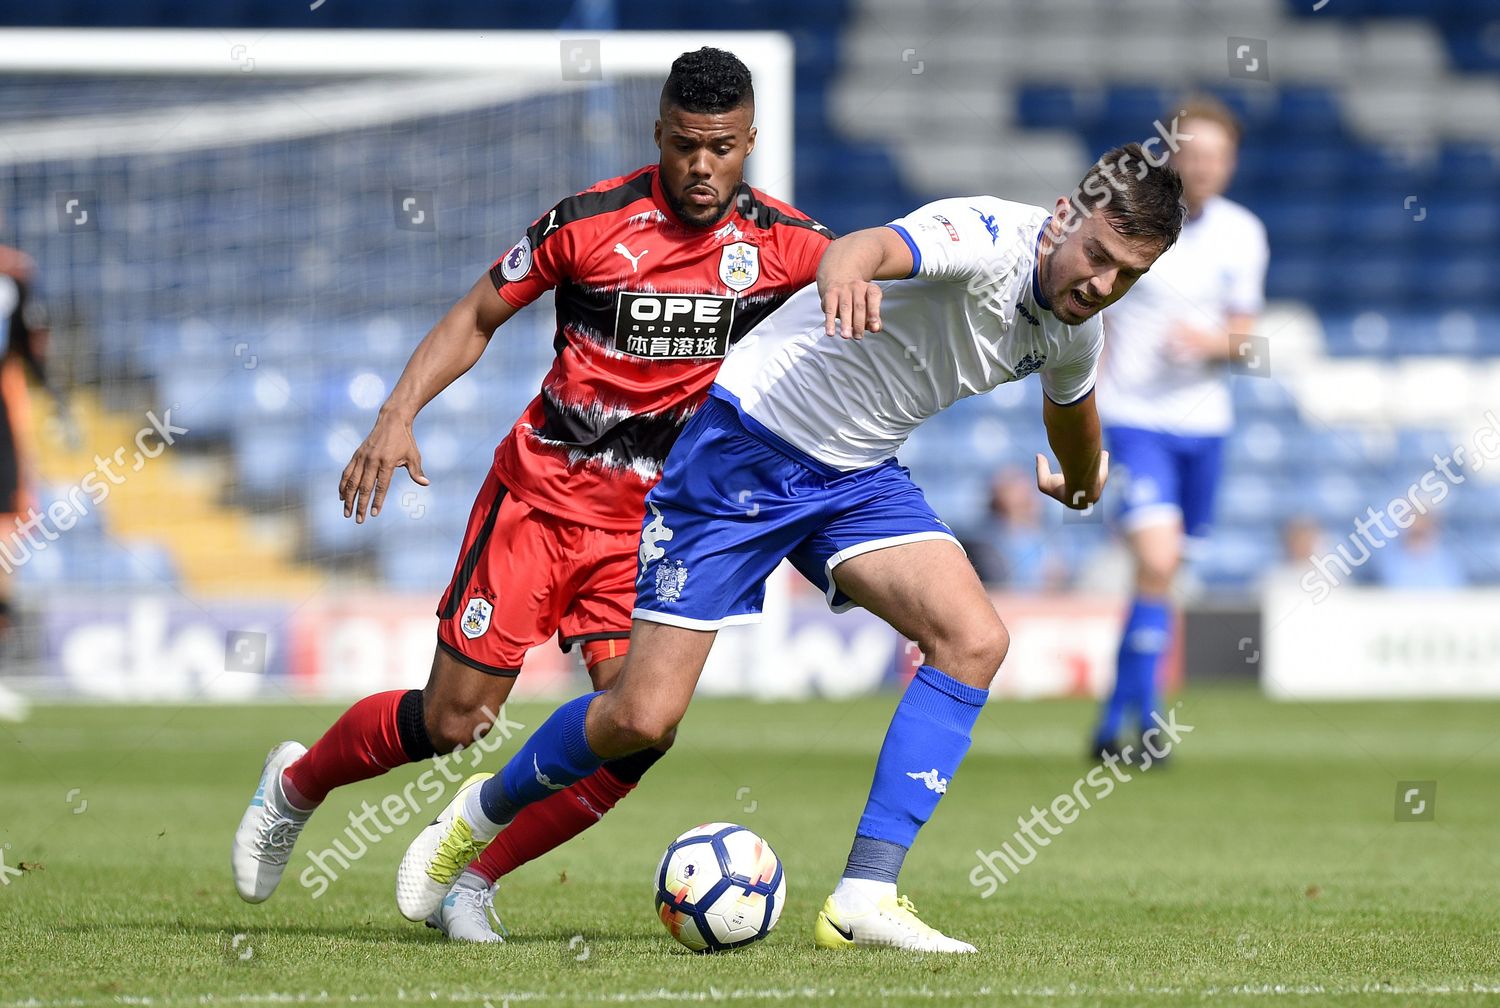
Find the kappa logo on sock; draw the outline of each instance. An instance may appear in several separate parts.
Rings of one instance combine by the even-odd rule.
[[[540,770],[539,764],[535,753],[533,756],[533,763],[536,781],[547,789],[555,791],[564,789],[567,785],[559,784],[554,784],[547,775]]]
[[[927,789],[942,794],[946,793],[948,782],[946,778],[941,777],[938,770],[935,768],[929,771],[917,772],[909,772],[905,775],[914,780],[921,781]]]

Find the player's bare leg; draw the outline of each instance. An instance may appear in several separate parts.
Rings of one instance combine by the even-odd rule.
[[[974,953],[973,945],[948,937],[920,920],[911,901],[897,891],[897,875],[918,830],[931,816],[969,746],[971,728],[986,698],[986,691],[1008,650],[1009,636],[966,557],[954,541],[942,539],[897,546],[853,557],[833,571],[839,588],[853,600],[885,620],[920,647],[925,660],[893,715],[875,769],[874,780],[843,877],[815,920],[814,939],[818,948],[843,949],[866,945],[948,953]]]
[[[599,756],[609,760],[656,746],[671,735],[687,709],[717,633],[683,628],[660,623],[637,620],[633,625],[630,652],[615,682],[586,708],[585,729],[588,746]]]
[[[1122,632],[1115,682],[1091,741],[1091,754],[1102,756],[1123,754],[1118,738],[1127,715],[1134,709],[1144,728],[1158,706],[1156,682],[1161,656],[1167,645],[1170,633],[1172,586],[1182,561],[1184,533],[1180,515],[1163,514],[1160,520],[1133,529],[1125,536],[1134,566],[1134,598]]]
[[[494,905],[499,880],[518,867],[558,847],[594,825],[636,787],[643,775],[669,748],[675,732],[652,748],[604,763],[596,772],[522,810],[460,875],[439,909],[427,921],[452,940],[488,943],[503,941],[502,930]],[[624,653],[593,662],[588,669],[596,690],[609,690],[625,664]],[[623,651],[623,641],[597,641],[597,652]]]
[[[353,705],[309,750],[293,740],[276,745],[268,756],[255,793],[239,825],[231,852],[237,892],[249,903],[266,900],[278,886],[299,835],[314,810],[332,789],[384,774],[395,767],[453,751],[484,736],[508,696],[515,679],[487,674],[462,663],[440,648],[435,653],[427,685],[423,690],[389,691],[367,697]]]
[[[523,809],[589,776],[607,762],[656,746],[669,738],[685,712],[716,634],[637,620],[633,626],[629,653],[612,688],[580,697],[562,706],[527,740],[498,776],[460,791],[451,817],[446,815],[422,831],[410,845],[397,872],[397,902],[403,916],[420,921],[435,912],[474,854],[454,863],[456,853],[488,842]]]

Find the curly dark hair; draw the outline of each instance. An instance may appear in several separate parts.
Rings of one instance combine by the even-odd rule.
[[[684,53],[675,60],[661,91],[660,106],[663,115],[670,107],[697,114],[715,114],[727,112],[748,104],[753,105],[754,95],[751,72],[733,53],[710,47],[703,47],[696,51]]]

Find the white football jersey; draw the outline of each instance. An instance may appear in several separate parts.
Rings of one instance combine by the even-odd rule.
[[[812,458],[844,471],[873,466],[895,455],[915,426],[959,400],[1038,372],[1046,395],[1059,404],[1072,404],[1092,391],[1103,335],[1098,315],[1077,328],[1063,324],[1048,310],[1035,281],[1038,241],[1049,216],[1045,209],[986,196],[935,201],[890,224],[911,247],[915,266],[911,279],[882,282],[881,331],[853,340],[824,335],[824,315],[815,283],[802,289],[737,344],[722,365],[716,384],[736,398],[743,412]]]
[[[1176,244],[1162,255],[1126,297],[1104,311],[1109,346],[1101,366],[1098,408],[1104,423],[1195,436],[1226,435],[1232,424],[1232,404],[1228,385],[1229,365],[1224,360],[1185,363],[1168,356],[1168,341],[1179,321],[1201,329],[1224,330],[1231,314],[1259,315],[1263,307],[1268,251],[1264,226],[1249,210],[1220,196],[1206,203],[1200,216],[1187,221]]]

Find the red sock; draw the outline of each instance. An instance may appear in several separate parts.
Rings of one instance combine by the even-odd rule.
[[[331,789],[381,775],[395,767],[411,762],[402,743],[398,727],[398,707],[407,690],[396,690],[365,697],[346,711],[302,757],[285,770],[284,779],[306,803],[320,804]]]
[[[608,769],[602,767],[589,776],[560,791],[526,807],[497,836],[470,867],[492,884],[516,868],[561,845],[595,824],[621,799],[636,787],[637,782],[625,782]]]

